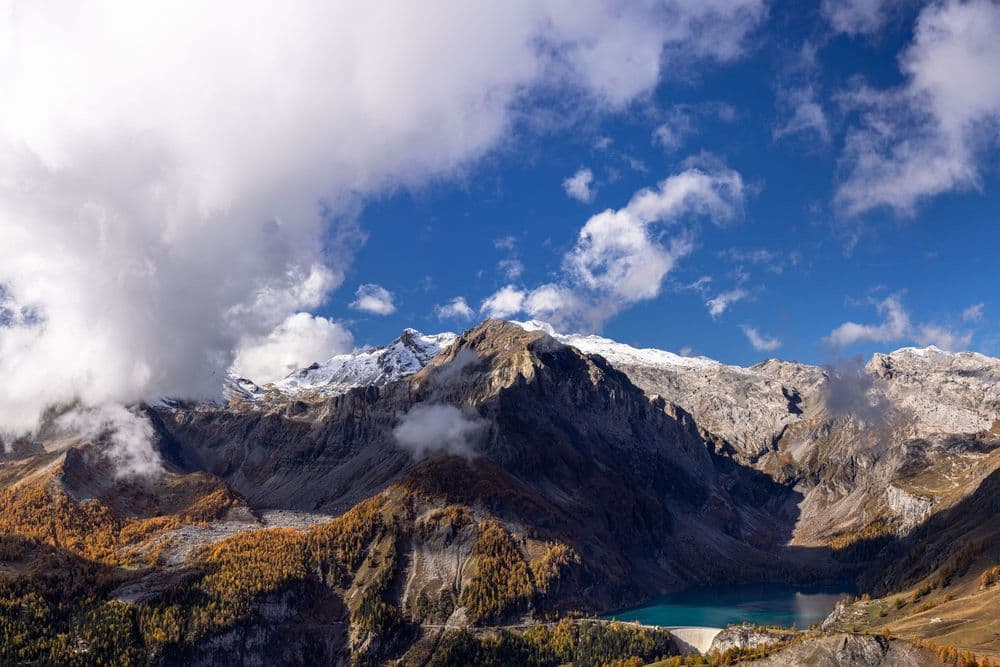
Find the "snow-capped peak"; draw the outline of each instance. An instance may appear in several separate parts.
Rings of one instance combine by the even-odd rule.
[[[264,389],[251,380],[247,378],[240,377],[230,371],[224,380],[223,387],[223,394],[225,398],[237,395],[245,399],[251,400],[264,394]]]
[[[584,353],[600,355],[613,364],[636,365],[659,367],[673,367],[700,368],[720,366],[720,362],[704,357],[686,357],[668,351],[652,348],[638,348],[596,335],[572,334],[560,334],[550,324],[536,320],[530,320],[525,322],[511,322],[529,331],[541,331],[561,342],[576,348]]]
[[[385,384],[419,371],[436,355],[455,340],[456,334],[449,332],[427,335],[408,327],[401,333],[400,337],[385,347],[368,348],[333,357],[324,362],[294,371],[285,378],[273,384],[273,388],[283,393],[294,394],[302,391],[313,390],[328,394],[339,394],[359,386]]]
[[[920,357],[925,357],[929,355],[938,354],[950,355],[954,353],[943,350],[934,345],[930,345],[923,347],[906,347],[900,348],[890,353],[889,356],[908,354]]]

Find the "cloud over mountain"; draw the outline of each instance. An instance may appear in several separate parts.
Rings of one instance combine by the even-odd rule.
[[[339,285],[362,234],[351,221],[367,197],[454,174],[505,138],[514,117],[530,116],[534,92],[546,89],[572,92],[598,110],[617,109],[652,88],[673,59],[729,60],[742,52],[745,38],[766,13],[761,0],[714,3],[674,0],[660,4],[466,3],[363,5],[319,3],[218,2],[207,5],[112,2],[69,10],[58,3],[26,3],[0,17],[0,40],[8,50],[0,65],[0,239],[0,284],[17,306],[39,316],[0,327],[0,369],[10,390],[0,397],[0,430],[30,430],[46,405],[80,399],[95,404],[166,396],[212,396],[241,346],[265,339],[295,313],[315,308]]]

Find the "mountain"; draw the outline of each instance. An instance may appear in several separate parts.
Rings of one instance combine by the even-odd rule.
[[[772,359],[748,368],[631,347],[601,337],[559,334],[546,325],[489,320],[459,335],[425,336],[409,329],[389,346],[332,358],[266,387],[232,380],[227,403],[168,403],[133,408],[150,423],[165,472],[151,478],[122,477],[104,454],[111,434],[84,438],[51,425],[4,457],[1,467],[0,603],[21,610],[31,595],[34,616],[0,614],[4,660],[42,660],[42,656],[132,651],[136,660],[166,663],[387,661],[420,664],[489,649],[480,629],[604,612],[696,583],[856,580],[869,599],[839,608],[830,632],[891,624],[915,637],[929,636],[918,609],[929,601],[977,611],[949,628],[949,644],[1000,653],[988,630],[995,587],[980,582],[998,561],[997,479],[1000,462],[999,360],[975,354],[906,349],[874,357],[865,367],[825,368]],[[574,651],[598,644],[661,646],[654,635],[622,639],[622,631],[568,623]],[[880,644],[870,651],[908,651]]]
[[[369,349],[333,357],[327,360],[293,372],[273,385],[277,391],[291,395],[312,391],[330,395],[342,394],[355,387],[375,385],[383,385],[419,371],[436,355],[455,340],[455,334],[448,332],[431,335],[424,335],[413,329],[405,329],[400,336],[386,347]]]
[[[224,395],[226,399],[251,400],[266,399],[269,395],[292,396],[313,394],[336,395],[345,393],[351,389],[364,386],[381,386],[417,372],[444,348],[455,340],[456,335],[450,332],[427,335],[408,327],[388,346],[362,349],[348,354],[336,355],[323,362],[316,362],[307,367],[298,369],[279,381],[262,386],[247,378],[242,378],[231,372],[224,381]]]

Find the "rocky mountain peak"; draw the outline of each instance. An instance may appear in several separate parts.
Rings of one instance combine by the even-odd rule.
[[[386,346],[363,349],[347,354],[337,355],[327,360],[293,372],[272,386],[277,392],[293,396],[305,393],[316,393],[324,395],[339,395],[359,386],[384,385],[415,373],[421,369],[444,348],[451,344],[457,336],[450,332],[426,335],[415,329],[408,328],[403,330],[399,337]]]

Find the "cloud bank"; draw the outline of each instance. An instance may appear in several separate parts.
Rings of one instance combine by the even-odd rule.
[[[244,344],[256,346],[296,313],[316,308],[339,285],[361,234],[349,221],[367,197],[455,173],[494,147],[518,119],[530,115],[537,91],[565,91],[597,110],[616,110],[654,87],[662,69],[701,60],[724,61],[741,55],[746,37],[766,14],[762,0],[729,2],[569,3],[539,0],[515,3],[277,3],[248,0],[211,3],[24,3],[0,15],[0,41],[7,49],[0,63],[0,284],[18,311],[38,313],[30,322],[8,320],[0,330],[0,372],[8,389],[0,397],[0,431],[32,430],[45,406],[79,399],[91,405],[175,396],[193,398],[217,396],[221,378]]]

